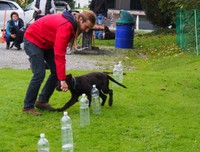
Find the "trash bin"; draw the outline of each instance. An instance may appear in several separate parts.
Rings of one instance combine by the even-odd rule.
[[[118,20],[116,22],[116,27],[115,44],[115,48],[133,48],[133,42],[134,30],[134,26],[135,22],[134,18],[128,11],[122,10],[120,12],[120,16]]]

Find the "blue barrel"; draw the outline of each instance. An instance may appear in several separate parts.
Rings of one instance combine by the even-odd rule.
[[[134,30],[133,25],[116,25],[116,29],[115,42],[115,48],[125,48],[125,49],[129,48],[133,48],[133,40]]]

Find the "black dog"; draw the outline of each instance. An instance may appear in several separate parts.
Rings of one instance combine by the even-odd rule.
[[[10,39],[14,41],[13,42],[10,48],[13,48],[11,47],[16,46],[18,50],[22,49],[20,47],[20,45],[23,41],[24,34],[26,29],[24,28],[22,28],[18,30],[17,31],[15,27],[11,27],[10,29],[10,33],[12,34],[16,34],[16,38],[14,39]]]
[[[115,33],[111,31],[110,30],[107,25],[106,27],[105,25],[104,29],[105,33],[105,38],[103,39],[115,39]]]
[[[109,106],[112,106],[113,100],[113,90],[109,89],[109,80],[125,88],[127,87],[121,84],[105,73],[97,72],[93,72],[95,73],[90,73],[82,76],[76,77],[73,78],[71,74],[67,75],[66,80],[67,85],[68,83],[68,88],[70,91],[72,95],[70,100],[61,108],[58,108],[57,111],[63,111],[65,110],[77,102],[78,102],[79,95],[80,97],[84,92],[87,96],[89,101],[89,106],[91,103],[91,93],[92,85],[95,84],[100,94],[98,95],[102,98],[102,102],[101,104],[102,106],[105,104],[107,96],[104,94],[109,94]],[[61,91],[60,86],[59,84],[56,90]]]

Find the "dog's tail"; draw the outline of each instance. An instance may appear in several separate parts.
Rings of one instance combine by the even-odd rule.
[[[107,75],[108,79],[112,81],[113,82],[114,82],[120,86],[124,88],[128,88],[122,84],[118,82],[113,78],[111,76]]]

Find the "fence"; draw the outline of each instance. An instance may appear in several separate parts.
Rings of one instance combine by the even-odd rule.
[[[199,55],[200,53],[200,10],[198,10],[194,9],[196,10],[177,10],[176,15],[176,41],[179,47],[184,50],[194,54]]]

